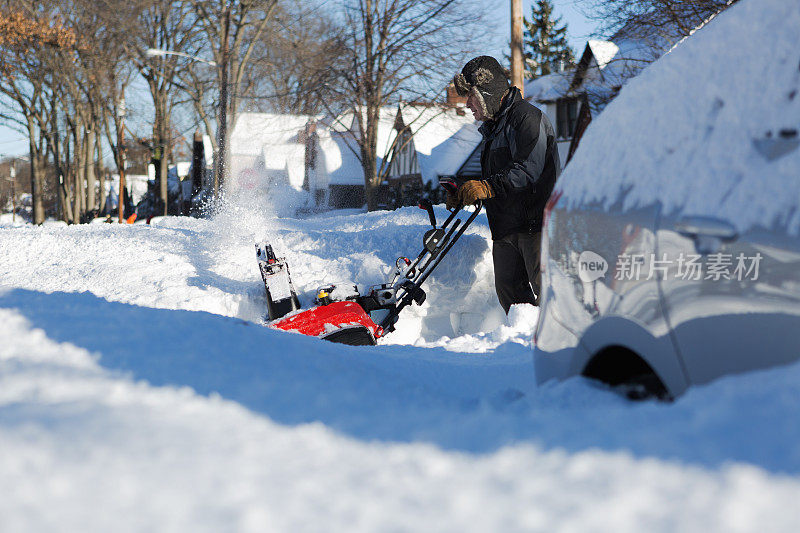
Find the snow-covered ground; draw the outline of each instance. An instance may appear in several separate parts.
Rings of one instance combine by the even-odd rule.
[[[253,241],[266,237],[287,257],[305,304],[317,285],[346,278],[367,285],[381,280],[397,255],[414,253],[428,221],[424,211],[408,207],[392,213],[332,215],[304,220],[277,218],[250,210],[232,209],[212,220],[166,218],[152,225],[4,226],[0,229],[0,473],[4,489],[0,504],[0,528],[4,531],[231,531],[410,530],[473,531],[792,530],[800,521],[800,420],[800,366],[729,378],[690,392],[672,404],[632,404],[582,379],[535,389],[530,348],[535,309],[514,307],[509,323],[479,324],[473,315],[495,313],[486,221],[482,215],[431,280],[427,305],[404,314],[398,331],[379,347],[346,347],[263,327],[263,287],[256,266]],[[466,319],[450,319],[451,309]]]
[[[632,403],[580,377],[535,388],[530,343],[538,312],[529,306],[515,306],[507,322],[495,300],[486,217],[481,215],[428,282],[425,306],[406,309],[396,331],[377,347],[342,346],[264,327],[264,289],[256,266],[254,242],[267,238],[288,261],[303,304],[309,304],[317,285],[350,279],[363,287],[382,281],[398,255],[415,255],[428,226],[426,213],[411,207],[388,213],[331,213],[303,220],[281,216],[290,206],[231,202],[214,219],[163,218],[146,225],[48,223],[40,227],[0,220],[0,532],[53,531],[253,531],[799,531],[800,522],[800,365],[729,377],[689,391],[672,403]],[[759,21],[759,7],[773,23],[775,10],[793,4],[779,0],[745,0],[719,18],[733,21],[724,37],[734,42]],[[627,87],[586,136],[580,150],[606,149],[597,133],[618,116],[644,116],[648,110],[621,109]],[[688,46],[715,30],[714,21],[681,46]],[[689,61],[692,54],[666,55]]]

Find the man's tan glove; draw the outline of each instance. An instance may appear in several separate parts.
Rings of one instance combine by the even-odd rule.
[[[484,180],[470,180],[461,185],[458,190],[458,198],[460,205],[471,205],[475,203],[479,200],[484,200],[494,197],[494,192],[489,184]]]

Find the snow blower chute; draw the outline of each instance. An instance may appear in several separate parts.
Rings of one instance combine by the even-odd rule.
[[[355,285],[349,283],[324,286],[319,288],[312,308],[301,310],[292,282],[285,258],[276,257],[270,244],[264,242],[255,244],[259,266],[265,285],[269,321],[269,327],[318,337],[329,341],[352,345],[374,345],[380,337],[392,331],[401,311],[412,302],[421,305],[427,296],[421,286],[481,211],[480,202],[472,213],[458,209],[453,211],[439,228],[431,203],[424,199],[419,207],[427,210],[432,227],[423,235],[423,249],[414,260],[404,257],[398,258],[392,278],[388,282],[370,287],[367,295],[361,295]]]

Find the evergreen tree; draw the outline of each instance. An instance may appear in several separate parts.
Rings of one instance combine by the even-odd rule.
[[[525,49],[526,77],[535,78],[559,71],[560,67],[566,68],[574,65],[575,58],[572,50],[567,41],[567,23],[561,24],[561,17],[553,18],[553,6],[549,0],[538,0],[532,7],[531,21],[524,17],[525,34],[524,49]]]

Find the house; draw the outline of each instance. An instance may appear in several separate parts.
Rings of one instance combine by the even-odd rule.
[[[277,187],[288,187],[297,191],[308,190],[316,207],[353,208],[365,205],[364,175],[358,143],[363,115],[350,111],[335,117],[257,113],[244,113],[239,116],[231,133],[228,186],[230,192],[264,193]],[[458,103],[454,90],[449,90],[446,103],[401,103],[380,108],[378,116],[377,145],[377,169],[383,179],[380,203],[389,207],[417,201],[423,189],[437,190],[439,177],[462,175],[469,158],[475,154],[482,137],[474,120]]]
[[[570,144],[574,135],[581,98],[581,94],[575,94],[570,91],[570,87],[575,74],[575,69],[552,73],[526,82],[525,87],[525,97],[544,112],[550,120],[555,130],[557,147],[562,165],[566,162]]]
[[[648,40],[625,35],[620,33],[614,41],[589,40],[575,68],[551,74],[526,82],[525,97],[545,112],[555,128],[560,159],[564,166],[576,148],[579,140],[592,118],[601,112],[610,101],[615,97],[626,82],[637,75],[651,62],[656,59],[663,49]]]
[[[298,190],[302,189],[305,179],[305,157],[306,145],[304,134],[308,123],[319,120],[319,116],[264,113],[242,113],[238,117],[230,135],[229,148],[227,188],[230,193],[264,193],[275,188],[289,187]]]
[[[336,117],[323,119],[317,124],[315,134],[309,138],[310,146],[309,163],[310,185],[316,192],[317,205],[335,208],[350,208],[361,207],[366,203],[363,172],[360,150],[357,141],[360,135],[359,114],[350,111]],[[396,135],[394,124],[397,109],[393,106],[379,108],[377,139],[378,168],[380,168],[390,151]]]
[[[387,184],[394,190],[400,204],[415,203],[423,191],[438,191],[439,178],[462,176],[465,163],[474,154],[482,139],[476,120],[462,107],[454,104],[410,103],[398,105],[394,128],[397,132],[396,142],[392,150],[387,176]]]
[[[381,108],[378,115],[377,170],[382,179],[379,203],[388,207],[417,202],[423,190],[437,189],[439,177],[456,175],[480,142],[481,137],[474,119],[453,101],[452,98],[444,104],[428,103],[402,103]],[[349,112],[333,119],[327,119],[316,125],[310,139],[315,147],[307,160],[315,163],[308,166],[310,176],[308,181],[317,192],[317,203],[335,208],[359,207],[365,204],[364,174],[362,169],[360,149],[356,141],[360,134],[359,113]]]

